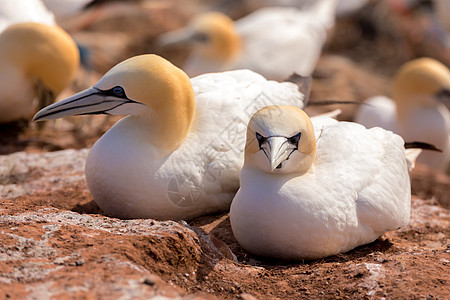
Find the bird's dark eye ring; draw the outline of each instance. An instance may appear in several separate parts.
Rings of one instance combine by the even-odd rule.
[[[300,132],[295,135],[289,138],[288,139],[288,140],[291,144],[296,146],[297,148],[298,146],[298,144],[301,137],[301,132]]]
[[[117,96],[119,97],[123,97],[125,93],[123,88],[119,86],[115,86],[117,87],[112,88],[112,92]]]
[[[257,132],[256,133],[256,137],[259,144],[260,149],[261,149],[263,142],[264,144],[267,139]]]

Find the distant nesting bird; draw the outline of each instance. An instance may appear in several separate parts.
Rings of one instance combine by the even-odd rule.
[[[54,16],[40,0],[2,0],[0,3],[0,33],[10,25],[18,23],[31,22],[44,24],[49,25],[56,25],[55,21]]]
[[[37,110],[53,102],[55,98],[70,82],[74,76],[79,64],[79,54],[75,42],[66,32],[59,27],[36,23],[19,23],[10,26],[0,33],[0,91],[0,123],[4,123],[31,118]]]
[[[392,81],[392,99],[384,96],[376,96],[366,100],[366,105],[362,105],[356,115],[355,121],[368,127],[379,126],[397,133],[407,140],[420,140],[434,145],[444,153],[425,153],[419,157],[418,162],[440,170],[446,170],[450,163],[450,113],[444,104],[450,105],[450,71],[445,65],[431,58],[419,58],[406,63],[397,72]]]
[[[48,120],[72,115],[93,114],[128,115],[113,126],[92,148],[86,162],[86,178],[95,201],[104,212],[110,215],[125,218],[188,219],[208,213],[227,210],[239,185],[239,172],[242,167],[246,125],[251,115],[260,108],[275,103],[303,106],[303,97],[294,83],[280,83],[269,81],[257,74],[247,70],[202,75],[190,80],[186,74],[166,60],[156,55],[143,55],[131,58],[120,63],[107,72],[94,86],[46,108],[37,113],[33,120]]]
[[[200,14],[185,28],[163,34],[159,39],[159,43],[164,46],[192,44],[193,49],[183,68],[190,76],[211,72],[239,69],[249,69],[258,73],[269,79],[281,81],[287,78],[294,72],[303,76],[310,76],[319,57],[329,29],[333,27],[336,0],[321,0],[308,9],[302,10],[290,7],[271,7],[263,8],[235,22],[223,14],[216,12],[211,12]]]
[[[310,119],[301,109],[290,106],[268,106],[255,113],[248,125],[244,164],[240,177],[240,188],[232,202],[230,216],[233,233],[239,243],[251,253],[263,256],[289,260],[316,259],[348,251],[358,246],[372,242],[384,233],[408,224],[410,215],[410,183],[408,167],[422,150],[412,149],[408,150],[409,163],[405,157],[404,142],[400,136],[380,128],[366,129],[357,123],[341,122],[328,118]]]

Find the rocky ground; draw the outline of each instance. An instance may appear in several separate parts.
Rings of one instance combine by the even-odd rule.
[[[98,116],[48,122],[41,129],[34,125],[15,124],[0,127],[0,299],[246,299],[349,298],[412,298],[449,299],[450,247],[450,176],[417,165],[412,174],[412,204],[411,221],[408,226],[386,234],[376,241],[343,254],[319,260],[290,263],[265,259],[248,254],[234,239],[227,214],[206,216],[187,222],[143,220],[121,220],[104,215],[94,202],[84,178],[84,163],[88,149],[118,118]],[[376,39],[377,47],[367,47],[370,41],[364,38],[355,38],[355,25],[346,21],[340,24],[314,74],[312,101],[324,99],[361,100],[376,94],[388,93],[389,78],[396,66],[409,57],[394,55],[392,51],[379,51],[392,41],[388,39]],[[142,15],[138,20],[141,30],[134,30],[135,26],[120,26],[124,32],[117,32],[117,21],[106,20],[92,24],[88,29],[73,34],[93,49],[94,70],[80,71],[76,82],[66,95],[85,87],[117,61],[131,54],[159,51],[151,47],[151,42],[160,31],[172,28],[183,22],[185,15],[167,22],[166,6],[151,9],[152,18]],[[340,118],[351,120],[355,107],[346,105]],[[168,53],[181,61],[184,54]],[[125,31],[134,28],[133,40]],[[137,43],[136,35],[150,47]],[[317,108],[310,108],[309,114],[320,112]],[[136,11],[119,9],[128,13],[142,13]],[[343,42],[354,46],[345,49]]]
[[[0,208],[0,298],[57,299],[143,299],[155,296],[189,299],[246,299],[327,298],[416,298],[445,299],[450,297],[449,278],[450,250],[448,246],[450,234],[449,192],[450,180],[444,178],[435,182],[435,189],[445,191],[443,200],[412,198],[412,218],[409,226],[386,234],[373,243],[343,254],[316,261],[291,263],[263,259],[249,254],[239,246],[232,234],[228,214],[205,216],[189,222],[142,220],[121,220],[102,215],[89,192],[84,176],[84,163],[88,149],[38,153],[19,152],[0,157]],[[413,181],[421,176],[430,177],[430,170],[420,166],[413,174]]]

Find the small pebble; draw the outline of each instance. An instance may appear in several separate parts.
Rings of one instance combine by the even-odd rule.
[[[143,284],[150,285],[148,286],[153,286],[157,283],[155,281],[149,278],[145,278],[143,282]]]

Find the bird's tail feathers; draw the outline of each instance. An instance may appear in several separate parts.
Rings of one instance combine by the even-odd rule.
[[[408,167],[408,170],[411,172],[415,165],[416,160],[423,150],[427,150],[441,152],[443,151],[431,144],[422,142],[405,142],[404,146],[405,148],[405,155]]]
[[[313,116],[315,117],[313,118],[335,118],[342,113],[342,110],[338,109],[328,112]]]
[[[421,154],[422,150],[423,149],[413,148],[411,149],[405,149],[405,155],[408,168],[409,173],[410,172],[414,169],[416,160],[419,155]]]
[[[419,142],[415,141],[416,142],[405,142],[404,147],[405,145],[405,149],[419,149],[428,150],[432,151],[443,152],[442,150],[431,144],[423,142]]]

